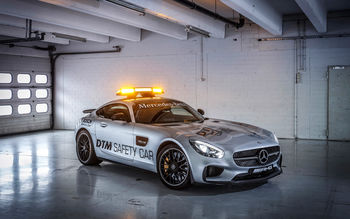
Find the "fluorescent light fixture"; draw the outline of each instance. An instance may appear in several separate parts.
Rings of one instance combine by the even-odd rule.
[[[65,34],[57,33],[53,33],[51,34],[58,38],[62,38],[70,40],[78,41],[82,42],[86,42],[87,41],[86,38],[79,37]]]
[[[137,12],[144,16],[145,14],[145,9],[141,7],[136,5],[123,0],[105,0],[105,1],[121,6]]]
[[[204,30],[194,27],[190,25],[186,25],[185,27],[185,31],[187,32],[191,32],[194,33],[199,34],[205,37],[210,37],[210,33]]]

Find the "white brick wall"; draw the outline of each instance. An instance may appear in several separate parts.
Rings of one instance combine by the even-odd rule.
[[[257,37],[266,36],[266,32],[254,25],[247,25],[241,31],[230,31],[225,39],[203,39],[203,71],[206,81],[200,81],[201,69],[200,38],[192,35],[188,41],[180,41],[147,32],[143,32],[143,40],[139,43],[132,43],[119,40],[107,45],[73,43],[69,48],[58,48],[65,51],[97,50],[110,49],[112,45],[122,45],[124,50],[119,54],[108,54],[73,56],[66,56],[58,60],[56,78],[56,128],[72,129],[78,118],[82,116],[81,111],[86,108],[96,107],[115,98],[114,91],[121,86],[130,85],[141,86],[156,85],[163,86],[166,91],[165,96],[183,100],[197,108],[203,108],[209,117],[214,117],[251,123],[276,132],[279,137],[291,138],[295,136],[294,129],[294,111],[295,49],[293,41],[258,42]],[[327,86],[325,75],[328,65],[350,65],[350,38],[337,39],[316,39],[307,41],[307,68],[302,77],[302,82],[297,85],[298,103],[297,137],[302,138],[321,139],[325,137],[327,106]]]
[[[350,65],[350,38],[337,38],[335,39],[323,39],[307,40],[307,53],[308,57],[307,62],[307,70],[302,75],[302,80],[298,87],[298,138],[317,139],[326,139],[327,119],[327,79],[326,74],[328,65]]]
[[[58,112],[63,116],[58,118],[59,128],[73,128],[78,118],[82,116],[82,110],[89,108],[95,108],[111,100],[116,99],[115,93],[117,89],[123,86],[157,86],[164,87],[167,96],[172,97],[195,104],[196,95],[195,88],[195,66],[196,58],[194,54],[184,54],[180,55],[166,55],[155,57],[115,57],[84,58],[76,57],[62,60],[64,67],[64,71],[60,73],[60,82],[64,85],[62,91],[58,88],[60,102],[57,102],[56,108],[62,108]]]

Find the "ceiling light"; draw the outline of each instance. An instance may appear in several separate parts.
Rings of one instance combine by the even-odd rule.
[[[145,9],[141,7],[136,5],[123,0],[105,0],[105,1],[121,6],[137,12],[144,16],[145,14]]]
[[[206,37],[210,37],[210,33],[204,30],[194,27],[190,25],[186,25],[185,27],[185,31],[187,32],[191,32],[202,35],[202,36]]]
[[[70,40],[78,41],[82,42],[86,42],[87,41],[86,38],[79,37],[65,34],[57,33],[53,33],[51,34],[58,38],[62,38]]]

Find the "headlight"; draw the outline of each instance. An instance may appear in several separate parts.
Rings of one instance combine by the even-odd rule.
[[[279,144],[278,138],[277,138],[275,134],[273,134],[273,137],[275,141]]]
[[[222,158],[224,155],[224,151],[214,146],[204,142],[196,140],[192,141],[190,139],[190,142],[193,148],[200,154],[204,156],[215,158]]]

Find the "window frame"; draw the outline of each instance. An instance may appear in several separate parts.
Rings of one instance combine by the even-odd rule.
[[[48,84],[49,80],[48,75],[46,74],[35,74],[34,81],[35,84],[39,85],[43,85]],[[46,78],[46,82],[44,83],[37,82],[37,77],[40,76],[45,76]]]
[[[3,106],[9,106],[11,109],[11,113],[9,114],[4,115],[0,115],[0,118],[11,116],[14,114],[14,110],[13,109],[14,107],[10,104],[1,104],[0,107]]]
[[[27,85],[31,84],[32,80],[32,75],[29,73],[18,73],[16,79],[18,84],[23,85]],[[24,82],[20,82],[19,79],[20,74],[21,75],[28,75],[29,77],[29,82],[25,82],[27,83]]]
[[[13,83],[14,79],[13,74],[10,72],[0,72],[0,74],[10,75],[11,79],[11,81],[7,83],[2,83],[0,82],[1,85],[7,85]]]
[[[47,88],[35,88],[35,97],[34,95],[35,98],[40,100],[43,99],[47,99],[49,97],[49,93]],[[41,90],[45,90],[46,94],[46,96],[44,97],[38,97],[37,92]]]
[[[2,90],[7,91],[5,90],[10,91],[11,95],[10,98],[5,99],[1,99],[0,97],[0,101],[9,101],[13,99],[13,89],[9,88],[0,88],[0,92]]]
[[[16,96],[18,100],[28,100],[32,98],[32,93],[30,88],[19,88],[17,91],[17,95]],[[19,97],[19,93],[22,89],[24,91],[29,90],[29,97],[25,98],[21,98]]]
[[[39,114],[43,114],[49,112],[49,107],[48,103],[44,102],[38,102],[40,103],[36,103],[35,106],[35,113]],[[46,111],[40,112],[37,110],[38,105],[46,105]]]
[[[17,107],[17,111],[18,115],[28,115],[32,113],[33,112],[32,107],[33,106],[29,103],[24,103],[22,104],[18,104]],[[20,106],[26,106],[24,105],[29,105],[29,108],[31,110],[27,113],[20,113],[19,110]]]

